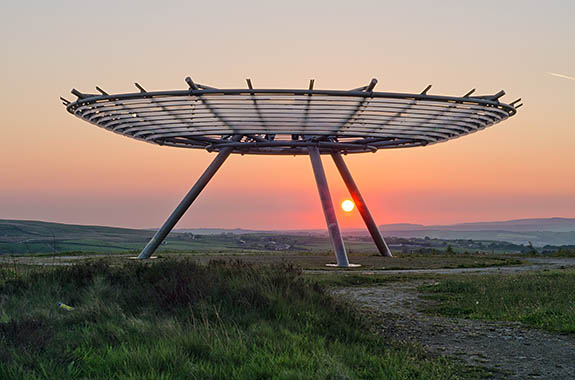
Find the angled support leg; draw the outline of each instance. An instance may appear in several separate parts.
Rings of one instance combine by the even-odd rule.
[[[138,259],[146,259],[150,257],[164,240],[169,233],[177,223],[190,206],[231,153],[234,148],[226,147],[221,150],[212,162],[200,177],[184,198],[162,226],[156,233],[142,251],[138,257]]]
[[[352,198],[360,213],[381,255],[384,256],[392,257],[391,251],[389,249],[366,204],[353,178],[340,153],[335,151],[331,153],[331,155],[350,193]]]
[[[337,264],[338,267],[350,267],[354,265],[349,263],[347,255],[337,220],[327,181],[321,160],[319,149],[315,146],[309,146],[308,149],[322,205],[331,241],[335,252]]]

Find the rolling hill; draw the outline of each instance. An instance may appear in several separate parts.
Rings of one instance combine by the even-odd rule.
[[[71,252],[137,252],[144,246],[154,233],[152,229],[133,229],[101,226],[79,225],[23,220],[0,220],[0,254],[52,253]],[[575,245],[575,218],[549,218],[547,219],[526,219],[492,222],[463,223],[450,225],[391,224],[379,226],[386,237],[409,238],[431,238],[451,240],[465,240],[498,241],[526,245],[531,242],[534,246],[557,245]],[[276,250],[283,246],[304,248],[318,244],[315,240],[305,237],[311,235],[326,235],[324,230],[303,230],[273,231],[237,229],[200,228],[175,230],[161,247],[165,250],[178,251],[204,251],[260,249]],[[346,236],[367,236],[366,229],[351,229],[343,231]],[[269,237],[261,238],[266,233]]]

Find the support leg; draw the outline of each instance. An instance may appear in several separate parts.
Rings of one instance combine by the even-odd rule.
[[[314,146],[309,146],[308,149],[322,205],[330,237],[335,253],[338,267],[348,267],[350,266],[345,248],[338,224],[330,193],[325,174],[321,160],[319,149]]]
[[[381,255],[384,256],[392,257],[391,251],[389,249],[365,202],[353,178],[340,153],[335,151],[331,153],[331,155],[349,191],[354,202],[358,209]]]
[[[228,147],[221,150],[216,157],[200,177],[184,198],[162,226],[156,233],[142,251],[138,257],[138,259],[146,259],[150,257],[164,240],[169,233],[177,223],[190,206],[231,153],[233,149]]]

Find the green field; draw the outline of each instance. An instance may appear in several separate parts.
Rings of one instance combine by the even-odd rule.
[[[299,270],[291,266],[255,266],[238,262],[215,261],[203,266],[181,258],[177,260],[160,260],[153,263],[130,262],[112,266],[101,260],[67,267],[49,268],[2,266],[0,279],[0,379],[116,378],[121,379],[440,379],[456,379],[461,368],[443,359],[427,357],[421,350],[411,346],[387,341],[371,332],[370,326],[352,307],[333,298],[319,285],[302,277]],[[60,301],[72,306],[72,311],[56,307]]]
[[[47,254],[91,254],[136,253],[142,249],[153,235],[155,231],[108,227],[73,225],[34,221],[0,220],[0,255]],[[263,253],[293,252],[304,253],[329,251],[331,246],[327,236],[302,234],[294,235],[279,233],[255,233],[235,234],[231,233],[197,234],[175,232],[170,234],[163,244],[158,248],[159,253],[173,252],[202,253],[248,253],[252,252]],[[350,238],[347,242],[350,253],[374,252],[374,244],[367,238],[358,239]]]
[[[447,316],[491,320],[518,321],[530,326],[565,333],[575,333],[575,270],[571,269],[544,271],[514,274],[458,276],[448,277],[439,281],[434,285],[421,288],[429,298],[437,302],[434,306],[430,306],[426,311]]]
[[[135,254],[143,248],[152,236],[155,231],[111,227],[76,225],[35,221],[0,220],[0,255],[71,254],[105,254],[126,253]],[[159,253],[177,252],[196,253],[245,253],[272,254],[276,255],[285,253],[314,254],[331,251],[331,244],[326,234],[317,233],[298,233],[272,232],[234,233],[228,232],[212,233],[217,231],[201,234],[173,231],[158,249]],[[487,253],[494,254],[531,252],[527,247],[504,242],[463,240],[447,240],[424,238],[409,238],[387,237],[387,241],[394,253],[436,254],[440,252],[459,253]],[[373,254],[377,252],[370,236],[346,236],[345,243],[350,254]]]

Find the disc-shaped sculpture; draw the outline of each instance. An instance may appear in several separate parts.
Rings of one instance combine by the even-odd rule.
[[[351,90],[315,90],[311,81],[308,89],[253,89],[250,79],[246,89],[219,89],[194,83],[190,78],[186,78],[189,88],[185,90],[148,92],[136,83],[139,92],[111,95],[96,86],[100,94],[87,94],[72,90],[78,99],[72,103],[62,98],[69,112],[97,126],[140,140],[161,145],[202,149],[219,152],[218,156],[141,254],[140,258],[149,257],[170,231],[220,166],[230,154],[310,155],[338,265],[349,266],[319,154],[331,154],[380,252],[387,257],[391,254],[341,156],[348,153],[374,152],[381,149],[423,146],[459,137],[490,126],[515,114],[520,99],[507,105],[498,101],[505,92],[484,96],[472,96],[473,90],[461,97],[428,95],[429,86],[420,94],[374,92],[375,78],[369,85]]]

